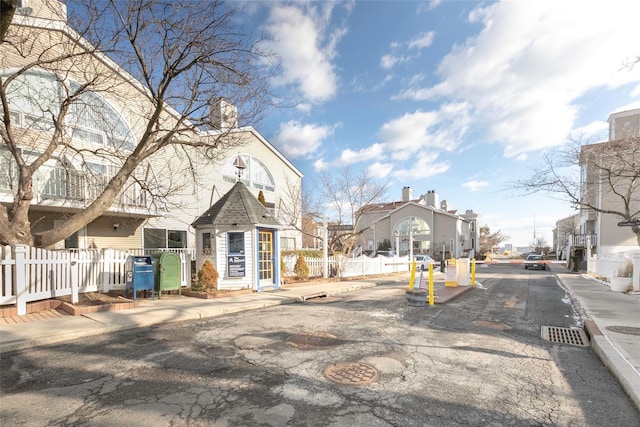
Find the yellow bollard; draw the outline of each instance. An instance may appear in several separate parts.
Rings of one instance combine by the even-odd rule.
[[[472,258],[471,263],[471,277],[472,287],[475,287],[475,277],[476,259],[474,258]]]
[[[413,290],[414,289],[415,275],[416,267],[416,263],[414,260],[411,266],[411,272],[409,286],[409,290]]]
[[[433,269],[433,265],[431,262],[429,265],[429,305],[433,306],[435,302],[434,301],[434,290]]]

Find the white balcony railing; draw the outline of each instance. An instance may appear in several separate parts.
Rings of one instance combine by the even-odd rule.
[[[33,189],[36,202],[40,201],[57,202],[76,202],[81,206],[87,206],[99,196],[109,182],[109,177],[103,175],[85,176],[82,172],[59,166],[44,165],[33,176]],[[148,204],[147,194],[137,183],[128,186],[122,191],[114,204],[114,208],[122,207],[137,208],[146,208]],[[0,173],[0,193],[10,194],[17,186],[17,173],[14,166],[6,163],[6,159],[0,158],[2,173]]]

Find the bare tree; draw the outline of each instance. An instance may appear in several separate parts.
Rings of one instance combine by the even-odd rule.
[[[545,192],[553,194],[582,210],[588,210],[602,214],[616,215],[619,219],[636,225],[629,227],[636,237],[640,247],[640,224],[637,220],[640,213],[640,138],[630,135],[623,139],[592,144],[584,144],[579,141],[574,141],[556,151],[545,154],[543,166],[535,170],[530,178],[518,182],[514,185],[528,194],[539,192]]]
[[[478,257],[480,258],[484,257],[488,253],[492,253],[494,249],[498,250],[497,249],[502,242],[509,238],[509,237],[502,234],[500,230],[492,233],[488,226],[481,226],[480,229],[479,246],[479,250]]]
[[[178,2],[159,0],[142,0],[90,2],[67,0],[65,9],[57,0],[42,2],[48,9],[45,19],[28,19],[16,12],[0,47],[0,97],[2,109],[2,153],[10,166],[4,182],[13,192],[13,203],[0,204],[0,244],[22,243],[38,246],[48,246],[67,237],[103,214],[127,192],[136,186],[145,197],[149,208],[166,206],[164,198],[181,183],[174,170],[166,170],[160,182],[150,169],[148,162],[180,156],[193,173],[197,173],[196,159],[218,160],[227,149],[240,143],[221,123],[212,106],[236,105],[239,110],[217,111],[237,115],[231,118],[239,125],[259,120],[270,99],[267,71],[274,58],[239,27],[236,7],[217,0]],[[29,215],[34,197],[34,180],[54,160],[68,181],[91,182],[97,194],[86,195],[89,205],[66,218],[61,226],[46,230],[36,230],[30,222]],[[98,148],[85,142],[94,136],[83,130],[82,123],[90,118],[104,125],[101,131],[108,141]],[[130,133],[114,117],[111,106],[116,104],[131,126]],[[108,178],[87,166],[93,162],[109,165]],[[26,119],[18,123],[15,113],[21,109]],[[224,97],[229,104],[217,102]]]
[[[383,201],[386,197],[388,185],[377,181],[365,172],[355,173],[348,164],[336,176],[325,173],[321,174],[319,180],[315,183],[316,193],[321,205],[325,207],[325,211],[330,211],[329,219],[336,224],[353,225],[353,230],[358,230],[358,224],[362,214],[367,212],[369,207]],[[355,244],[356,238],[367,229],[357,231],[334,233],[327,244],[330,251],[341,250],[345,253],[349,253]]]
[[[318,238],[323,239],[317,232],[319,225],[318,218],[320,218],[318,202],[314,195],[313,191],[304,181],[294,182],[286,177],[279,209],[279,221],[285,225],[302,233],[302,246],[308,248],[313,246],[313,241]]]

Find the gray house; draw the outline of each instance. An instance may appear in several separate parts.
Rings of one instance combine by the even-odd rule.
[[[282,227],[278,222],[241,181],[237,183],[213,205],[192,223],[196,233],[196,271],[208,260],[215,266],[219,274],[218,289],[222,290],[249,289],[260,291],[270,288],[278,288],[280,281],[280,262],[279,233]]]

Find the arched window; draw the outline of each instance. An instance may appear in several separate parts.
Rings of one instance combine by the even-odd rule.
[[[134,139],[131,130],[119,113],[101,96],[92,92],[84,92],[72,103],[66,116],[64,124],[69,136],[76,139],[117,149],[132,151],[134,147]],[[65,92],[62,84],[55,76],[49,73],[32,71],[16,77],[9,86],[7,90],[10,106],[10,113],[12,121],[20,127],[29,128],[40,131],[53,131],[54,126],[51,117],[51,113],[59,112]],[[68,82],[69,88],[72,92],[80,87],[76,82]]]
[[[412,244],[413,248],[412,250],[413,254],[428,254],[430,250],[431,229],[428,223],[419,217],[410,216],[399,221],[394,228],[394,236],[397,236],[399,246],[396,249],[399,255],[406,255],[409,251],[409,245]]]
[[[271,174],[265,165],[257,158],[247,154],[239,154],[247,168],[242,173],[241,180],[247,187],[270,192],[275,192],[275,183]],[[223,180],[227,182],[236,182],[237,176],[237,170],[234,163],[237,158],[235,155],[229,158],[222,169]]]

